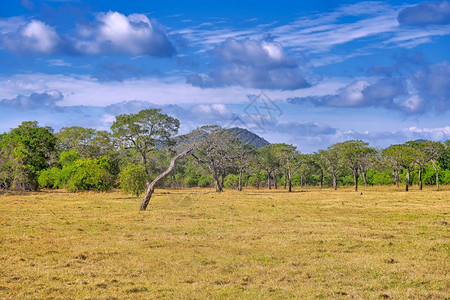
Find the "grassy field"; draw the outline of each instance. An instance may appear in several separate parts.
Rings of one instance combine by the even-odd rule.
[[[336,191],[311,189],[289,193],[285,191],[249,190],[242,192],[228,190],[219,194],[209,189],[157,190],[146,212],[137,211],[141,200],[118,193],[79,193],[49,192],[0,194],[0,299],[147,299],[151,298],[204,299],[244,298],[248,299],[317,298],[408,299],[444,299],[450,296],[450,186],[437,193],[431,186],[420,192],[415,187],[408,193],[394,187],[362,188],[362,194],[353,192],[350,188]]]

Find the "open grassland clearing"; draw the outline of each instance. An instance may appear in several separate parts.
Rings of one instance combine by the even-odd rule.
[[[148,298],[158,297],[194,299],[199,298],[348,298],[428,298],[443,299],[449,296],[450,186],[437,193],[431,186],[420,192],[415,187],[408,193],[394,187],[369,187],[355,194],[350,188],[298,191],[289,194],[284,190],[255,190],[214,192],[210,189],[156,190],[147,212],[138,212],[140,199],[117,193],[69,193],[54,191],[48,192],[0,194],[0,299],[27,298],[101,299]]]

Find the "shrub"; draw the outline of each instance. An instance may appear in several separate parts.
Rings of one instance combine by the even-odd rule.
[[[55,189],[59,187],[59,179],[61,175],[61,169],[54,167],[53,168],[45,170],[41,172],[38,178],[38,183],[40,188],[50,188]]]
[[[229,174],[225,179],[224,183],[224,187],[233,189],[236,188],[237,188],[238,184],[239,175],[233,174]]]
[[[73,165],[74,168],[66,187],[70,191],[74,191],[90,190],[105,191],[111,189],[112,185],[112,179],[110,174],[108,170],[109,165],[106,157],[103,157],[99,159],[80,159],[75,161]]]
[[[119,174],[118,179],[118,183],[123,192],[135,195],[137,198],[145,191],[146,185],[147,176],[145,172],[145,168],[141,165],[131,164],[124,168]]]

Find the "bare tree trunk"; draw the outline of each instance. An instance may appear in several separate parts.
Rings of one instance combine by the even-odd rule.
[[[419,186],[419,190],[422,190],[422,167],[419,167],[418,179],[419,183],[418,182]]]
[[[274,181],[274,188],[277,189],[278,188],[277,181],[277,175],[275,170],[273,170],[274,179],[273,177]]]
[[[394,179],[396,183],[397,189],[399,186],[399,180],[400,182],[399,177],[399,171],[397,168],[394,172]]]
[[[320,181],[320,187],[322,190],[323,186],[323,181],[324,175],[323,174],[323,170],[321,170]]]
[[[287,180],[286,175],[287,177],[287,171],[285,167],[284,170],[284,189],[286,189],[287,185]]]
[[[357,192],[358,190],[358,171],[357,169],[353,169],[354,182],[355,191]]]
[[[406,177],[405,191],[408,191],[409,189],[410,172],[409,168],[408,167]]]
[[[439,190],[439,174],[438,170],[435,171],[436,175],[436,186],[438,192]]]
[[[363,177],[364,186],[367,187],[367,182],[366,171],[364,171],[363,173],[362,171]]]
[[[289,189],[289,190],[287,191],[292,192],[292,180],[291,175],[291,171],[289,168],[288,173]]]
[[[271,172],[268,171],[267,174],[268,176],[267,183],[270,191],[271,187],[271,183],[270,176]]]
[[[175,168],[177,160],[178,160],[187,156],[192,153],[193,149],[193,147],[177,155],[173,158],[172,159],[170,164],[168,168],[162,173],[158,176],[148,185],[146,193],[140,207],[140,211],[145,211],[147,207],[155,188],[157,184],[166,178]]]
[[[333,186],[334,190],[337,190],[337,177],[335,172],[332,172],[333,182]]]
[[[210,169],[212,170],[214,184],[216,191],[217,192],[221,192],[223,191],[222,187],[220,183],[220,180],[218,176],[217,171],[215,168]]]
[[[241,168],[239,171],[238,189],[240,191],[242,191],[242,174],[243,170]]]

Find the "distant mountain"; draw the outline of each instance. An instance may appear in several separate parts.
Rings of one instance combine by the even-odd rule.
[[[254,145],[257,149],[270,144],[270,143],[263,138],[252,132],[246,129],[241,128],[237,127],[233,127],[235,128],[226,129],[230,132],[236,135],[240,141],[244,144]]]

